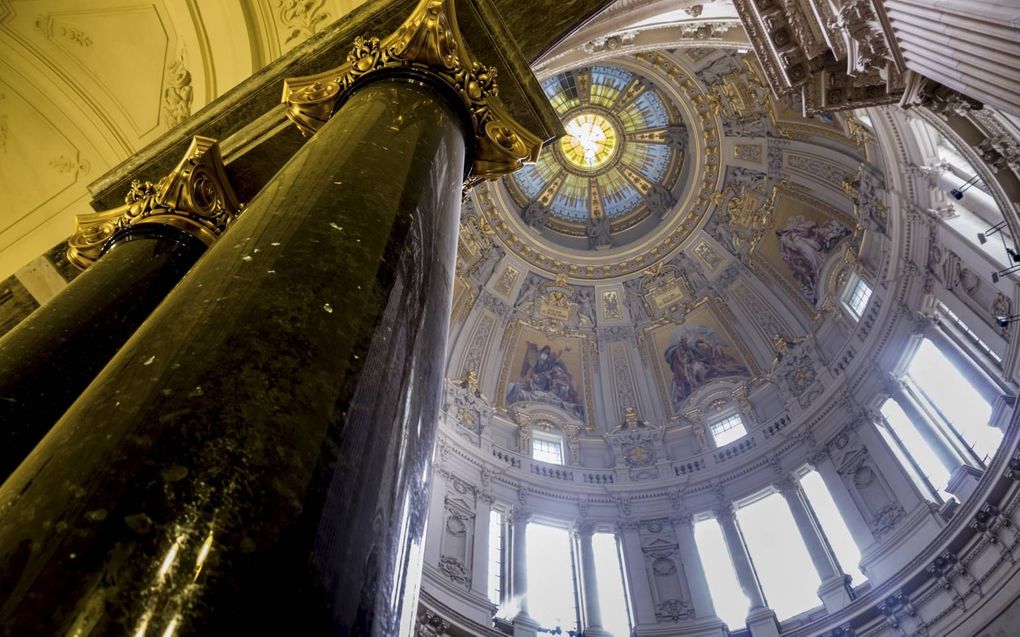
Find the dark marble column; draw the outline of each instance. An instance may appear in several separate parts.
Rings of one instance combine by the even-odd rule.
[[[204,634],[397,635],[412,626],[451,295],[468,126],[462,104],[446,97],[447,86],[423,76],[375,77],[356,92],[250,203],[247,210],[141,327],[0,491],[0,634]]]
[[[205,250],[204,244],[187,233],[164,225],[146,224],[119,238],[109,246],[105,255],[48,302],[0,339],[0,482],[6,479],[50,429],[135,330],[162,300]]]

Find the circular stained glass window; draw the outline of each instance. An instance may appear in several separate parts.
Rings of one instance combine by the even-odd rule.
[[[618,145],[618,134],[615,127],[607,118],[595,113],[582,113],[570,119],[564,126],[566,134],[561,141],[561,148],[565,158],[573,165],[583,169],[594,170],[605,164],[612,156]]]
[[[603,249],[635,241],[657,226],[672,209],[678,198],[688,134],[679,109],[655,83],[632,70],[607,64],[570,70],[545,79],[542,84],[547,97],[563,123],[566,134],[535,163],[527,165],[503,181],[524,223],[546,238],[565,247],[580,249]]]

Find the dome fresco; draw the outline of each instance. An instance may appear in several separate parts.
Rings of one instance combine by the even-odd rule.
[[[503,180],[523,222],[544,237],[567,247],[601,249],[622,245],[643,234],[634,232],[623,238],[620,233],[641,224],[650,228],[658,224],[677,200],[687,145],[687,130],[678,109],[650,79],[621,66],[598,65],[561,72],[541,82],[547,96],[561,118],[567,135],[545,149],[539,161]]]

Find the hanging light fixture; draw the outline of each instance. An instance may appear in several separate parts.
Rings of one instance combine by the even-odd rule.
[[[962,200],[966,191],[976,183],[980,178],[976,175],[969,179],[959,188],[954,188],[950,190],[949,194],[957,200]]]
[[[996,324],[1001,328],[1005,328],[1013,322],[1020,319],[1020,314],[1015,314],[1013,315],[997,315],[995,318]]]

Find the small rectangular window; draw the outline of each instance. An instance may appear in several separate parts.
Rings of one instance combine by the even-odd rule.
[[[864,280],[857,276],[854,276],[844,296],[844,304],[855,319],[860,319],[863,315],[872,294],[872,289]]]
[[[532,455],[534,459],[544,462],[561,465],[564,464],[561,441],[535,437],[533,443]]]
[[[710,425],[710,431],[717,447],[720,447],[735,441],[748,434],[746,428],[739,414],[735,414]]]

